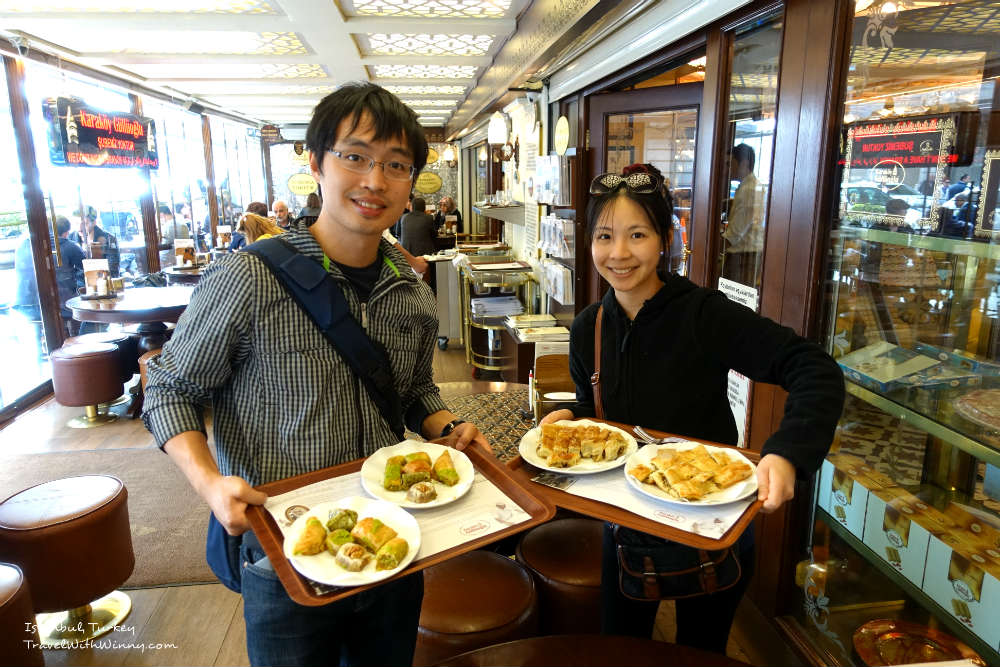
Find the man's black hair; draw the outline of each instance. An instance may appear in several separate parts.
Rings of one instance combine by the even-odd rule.
[[[338,138],[337,131],[342,121],[349,118],[348,135],[356,130],[363,117],[367,114],[373,124],[374,140],[382,142],[400,138],[411,152],[416,174],[425,166],[428,146],[423,129],[417,120],[417,115],[394,95],[378,85],[365,82],[353,82],[344,85],[322,99],[315,108],[306,133],[306,146],[317,158],[317,163],[321,166],[324,152],[332,148]]]
[[[161,215],[169,216],[173,217],[173,213],[170,208],[168,204],[163,203],[158,206],[158,210]]]
[[[175,213],[179,215],[183,214],[183,210],[185,206],[187,206],[186,202],[176,203],[174,209]]]
[[[885,203],[886,214],[904,215],[909,207],[908,203],[904,200],[899,198],[891,198]]]
[[[414,212],[424,212],[426,209],[426,204],[425,200],[421,197],[415,197],[412,201],[412,207]]]
[[[58,236],[62,236],[68,232],[69,232],[72,226],[69,220],[64,216],[59,216],[56,220],[56,227]]]
[[[745,143],[741,143],[732,148],[730,152],[731,156],[739,162],[746,163],[750,171],[753,171],[755,163],[755,152],[753,148]]]
[[[619,197],[627,197],[637,204],[643,209],[655,231],[661,238],[663,246],[657,270],[658,275],[663,279],[669,274],[670,248],[672,236],[673,203],[669,193],[656,192],[640,194],[631,192],[627,187],[621,187],[614,192],[590,197],[586,210],[587,232],[590,239],[593,239],[598,222],[613,202]]]

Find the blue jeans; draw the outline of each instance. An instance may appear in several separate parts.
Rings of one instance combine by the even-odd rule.
[[[423,574],[417,573],[324,606],[308,607],[297,604],[289,598],[253,533],[246,533],[240,551],[248,655],[252,665],[396,665],[409,667],[412,663],[423,592]]]
[[[682,599],[675,601],[677,628],[676,643],[725,655],[729,633],[737,607],[745,592],[754,573],[755,560],[753,528],[752,524],[736,543],[742,571],[739,582],[727,590],[714,594]],[[659,601],[638,601],[626,597],[619,588],[619,564],[611,524],[605,522],[603,539],[601,592],[602,598],[602,634],[651,638]],[[650,536],[645,536],[650,540],[658,540]]]

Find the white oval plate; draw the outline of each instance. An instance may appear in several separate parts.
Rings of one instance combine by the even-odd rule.
[[[420,530],[415,518],[397,505],[383,501],[356,496],[350,496],[337,501],[318,504],[297,519],[287,532],[283,547],[284,554],[296,570],[306,577],[317,582],[334,586],[355,586],[369,584],[392,576],[408,565],[416,556],[420,547]],[[409,550],[400,565],[391,570],[376,571],[374,553],[365,568],[358,572],[347,571],[336,563],[334,555],[328,551],[309,556],[293,556],[292,551],[304,528],[307,518],[313,516],[325,524],[331,510],[350,509],[358,512],[358,520],[368,517],[377,518],[396,531],[398,535],[408,542]]]
[[[576,475],[592,474],[614,469],[624,464],[627,459],[637,451],[638,446],[634,437],[621,429],[610,425],[585,419],[578,420],[561,420],[554,423],[561,425],[597,426],[603,429],[617,432],[623,436],[626,442],[626,447],[624,453],[614,460],[597,462],[588,459],[572,467],[548,467],[546,460],[538,456],[536,451],[541,433],[541,427],[536,427],[528,431],[522,438],[519,444],[519,452],[523,459],[534,466],[546,470],[561,474]]]
[[[757,492],[756,465],[739,452],[732,449],[717,447],[705,444],[704,446],[709,452],[722,451],[731,458],[737,457],[749,465],[753,472],[749,478],[726,489],[707,495],[696,501],[682,500],[671,496],[654,484],[644,484],[627,473],[638,464],[654,467],[649,462],[662,450],[686,451],[704,443],[684,441],[683,442],[660,445],[645,445],[632,455],[625,464],[624,471],[627,481],[634,489],[652,498],[673,504],[687,506],[707,506],[727,504],[747,498]]]
[[[436,507],[450,503],[458,499],[468,492],[474,480],[475,469],[468,457],[461,451],[438,444],[411,440],[407,440],[395,445],[379,449],[365,460],[361,469],[361,480],[364,490],[374,497],[406,508],[417,509]],[[435,499],[426,503],[416,503],[406,499],[406,491],[387,491],[383,485],[386,460],[393,456],[403,456],[419,451],[425,451],[434,462],[446,448],[450,452],[452,460],[459,475],[459,482],[452,487],[436,481],[431,481],[438,495]]]

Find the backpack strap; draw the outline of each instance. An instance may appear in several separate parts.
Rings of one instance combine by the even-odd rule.
[[[600,383],[601,340],[601,332],[603,309],[603,304],[600,304],[598,309],[595,322],[594,357],[594,372],[591,377],[591,382],[593,390],[593,397],[596,417],[600,419],[604,418],[603,404]]]
[[[401,400],[396,389],[388,355],[380,345],[371,339],[351,313],[343,292],[326,270],[317,262],[300,252],[293,246],[279,237],[273,237],[255,242],[243,249],[260,258],[297,304],[305,311],[316,326],[359,378],[395,435],[402,441],[404,434]]]

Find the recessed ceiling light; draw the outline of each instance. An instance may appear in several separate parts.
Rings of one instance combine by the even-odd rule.
[[[375,78],[384,78],[388,79],[401,78],[436,78],[473,79],[478,67],[473,65],[374,65]]]
[[[384,88],[390,92],[399,96],[414,95],[463,95],[467,87],[458,85],[428,85],[424,86],[416,85],[385,85]]]
[[[453,107],[457,105],[457,100],[437,99],[402,99],[401,101],[408,106],[415,107],[419,106],[424,107]]]
[[[325,78],[329,75],[322,66],[317,64],[296,64],[284,65],[264,63],[259,64],[251,63],[214,64],[206,62],[204,63],[148,64],[129,65],[129,70],[149,79],[171,79],[175,78],[250,79],[262,78],[269,79],[296,78]]]
[[[93,28],[83,31],[67,21],[64,25],[47,28],[44,34],[46,40],[80,53],[97,52],[144,54],[236,54],[259,55],[296,55],[309,53],[307,49],[295,32],[270,32],[262,33],[243,31],[137,30],[124,30],[113,28]]]
[[[110,0],[69,2],[65,0],[33,0],[27,3],[20,0],[0,0],[0,12],[33,13],[65,13],[69,12],[84,13],[189,13],[254,14],[279,14],[278,10],[267,0],[173,0],[166,2],[159,0]]]

